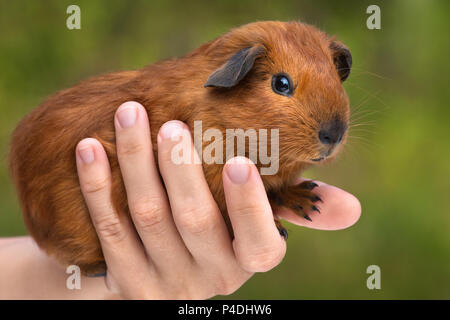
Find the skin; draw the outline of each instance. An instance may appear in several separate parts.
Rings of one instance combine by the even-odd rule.
[[[349,227],[357,221],[361,212],[359,201],[352,195],[338,188],[318,182],[317,193],[324,201],[321,207],[321,214],[313,213],[310,222],[287,210],[273,212],[257,169],[248,159],[237,157],[229,160],[223,169],[223,181],[228,211],[234,233],[234,240],[230,237],[226,225],[209,189],[200,164],[187,164],[175,165],[170,159],[170,150],[176,142],[167,137],[188,131],[188,127],[180,121],[169,121],[163,125],[158,135],[158,159],[154,159],[151,144],[149,123],[145,109],[137,102],[127,102],[120,106],[115,116],[116,142],[119,162],[126,189],[131,218],[119,218],[111,202],[111,175],[107,156],[101,144],[96,139],[88,138],[81,141],[76,148],[77,167],[81,188],[102,246],[108,269],[106,277],[94,278],[81,277],[82,290],[67,290],[65,284],[68,276],[64,268],[42,252],[30,237],[0,239],[0,261],[9,261],[0,265],[0,299],[185,299],[202,299],[233,293],[255,273],[269,271],[281,262],[286,252],[286,243],[277,230],[273,220],[274,214],[295,224],[321,230],[335,230]]]

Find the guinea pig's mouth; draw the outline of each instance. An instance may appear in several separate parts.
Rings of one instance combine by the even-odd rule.
[[[318,153],[319,157],[315,158],[311,158],[310,161],[315,162],[321,162],[326,160],[332,156],[337,153],[337,148],[338,150],[339,145],[334,145],[322,150]]]

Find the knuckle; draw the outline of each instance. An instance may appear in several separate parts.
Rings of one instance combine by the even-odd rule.
[[[93,194],[106,190],[110,184],[110,178],[108,177],[100,177],[95,179],[89,180],[82,182],[82,189],[85,194]]]
[[[243,269],[244,269],[250,272],[265,272],[271,270],[281,262],[286,251],[278,246],[271,246],[264,248],[260,249],[252,253],[243,254],[239,255],[239,261]]]
[[[126,156],[124,157],[132,156],[138,154],[139,154],[145,151],[144,145],[142,143],[134,141],[127,141],[126,143],[118,144],[117,147],[117,152],[119,156]]]
[[[202,204],[197,204],[186,205],[182,210],[182,212],[179,216],[180,227],[184,229],[188,232],[192,234],[197,235],[203,234],[215,228],[216,226],[212,217],[212,213],[214,209],[212,205]]]
[[[223,277],[218,278],[220,279],[216,279],[216,284],[217,282],[216,289],[217,294],[226,296],[229,295],[233,294],[240,286],[233,282],[228,280]]]
[[[258,204],[252,204],[248,203],[250,204],[242,205],[233,210],[233,213],[238,216],[252,216],[259,215],[259,211],[260,213],[262,209],[261,208]]]
[[[197,300],[203,298],[200,293],[197,287],[192,283],[184,283],[184,286],[178,287],[179,289],[175,291],[175,295],[176,299],[187,300]]]
[[[116,243],[120,242],[126,237],[125,232],[118,217],[112,215],[107,215],[103,217],[97,218],[95,221],[96,229],[99,237],[104,240]]]
[[[166,284],[170,287],[171,297],[176,300],[197,300],[203,298],[199,289],[203,289],[198,285],[198,281],[192,281],[192,278],[195,278],[197,276],[194,274],[189,274],[192,276],[188,278],[184,275],[187,273],[185,270],[183,274],[177,274],[174,278],[169,280]]]
[[[132,215],[133,213],[134,220],[138,227],[144,230],[149,229],[154,229],[159,226],[160,226],[164,219],[164,207],[160,200],[156,199],[146,198],[135,202],[131,207]]]

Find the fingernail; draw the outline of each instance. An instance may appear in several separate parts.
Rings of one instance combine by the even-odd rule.
[[[247,182],[250,172],[250,168],[249,163],[247,159],[243,157],[236,157],[227,161],[227,167],[226,165],[227,174],[230,180],[235,184],[243,184]]]
[[[117,113],[117,117],[121,128],[129,128],[135,125],[137,116],[137,110],[136,106],[129,104],[123,104],[119,109]]]
[[[160,135],[162,139],[166,139],[177,140],[178,137],[182,135],[183,129],[183,124],[177,121],[170,121],[165,123],[164,123],[160,131]]]
[[[89,164],[93,162],[95,158],[94,153],[93,147],[89,145],[78,149],[78,154],[79,152],[80,157],[85,164]]]

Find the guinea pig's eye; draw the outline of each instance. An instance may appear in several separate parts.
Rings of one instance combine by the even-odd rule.
[[[277,74],[272,77],[272,88],[275,93],[282,95],[289,96],[292,94],[293,90],[292,81],[288,74],[282,73],[279,74]]]

